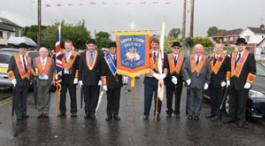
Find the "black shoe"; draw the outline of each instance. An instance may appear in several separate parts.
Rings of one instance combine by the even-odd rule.
[[[73,118],[77,117],[77,113],[72,113],[71,116]]]
[[[172,116],[172,114],[167,114],[167,118],[171,118]]]
[[[149,116],[148,115],[144,115],[143,119],[146,121],[149,120]]]
[[[209,114],[211,115],[207,115],[206,118],[209,119],[215,117],[215,115],[213,114]]]
[[[242,121],[239,121],[237,124],[237,128],[246,128],[246,123]]]
[[[90,118],[91,120],[95,120],[96,118],[95,114],[90,114]]]
[[[237,121],[234,119],[230,119],[232,118],[229,119],[224,121],[225,124],[234,123]]]
[[[211,118],[211,121],[216,121],[221,120],[221,117],[219,116],[215,116]]]
[[[24,119],[28,119],[29,117],[29,115],[25,114],[26,115],[22,115],[23,120]]]
[[[90,114],[86,114],[84,118],[87,119],[89,119],[90,118]]]
[[[114,119],[117,121],[121,120],[119,119],[121,118],[117,115],[114,115]]]
[[[64,113],[60,113],[58,116],[58,117],[63,118],[67,117],[66,116],[66,114]]]
[[[190,114],[187,119],[189,120],[193,120],[193,118]]]
[[[196,121],[200,120],[199,119],[199,116],[194,116],[193,120],[194,119]]]
[[[106,116],[108,117],[104,120],[108,121],[112,120],[112,116]]]

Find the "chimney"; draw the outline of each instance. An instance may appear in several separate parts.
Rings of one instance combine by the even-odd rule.
[[[260,27],[260,29],[264,30],[264,24],[261,24]]]

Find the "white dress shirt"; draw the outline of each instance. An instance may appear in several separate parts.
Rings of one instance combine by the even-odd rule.
[[[66,52],[65,55],[65,59],[66,59],[65,63],[68,63],[69,60],[71,55],[72,55],[72,51],[68,52]],[[64,74],[69,74],[69,70],[65,68],[64,69]]]

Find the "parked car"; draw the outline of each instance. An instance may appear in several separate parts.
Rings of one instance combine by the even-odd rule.
[[[256,74],[257,76],[253,85],[249,92],[249,97],[247,103],[247,109],[246,113],[248,118],[265,118],[265,67],[263,64],[259,63],[256,64],[257,68],[257,72]],[[225,110],[229,115],[229,94],[225,103]],[[210,100],[211,99],[210,95],[208,91],[206,91],[203,97]]]
[[[0,88],[1,90],[5,89],[9,89],[12,88],[12,84],[10,80],[9,81],[7,73],[8,67],[8,65],[10,60],[13,55],[12,53],[4,52],[0,52]]]

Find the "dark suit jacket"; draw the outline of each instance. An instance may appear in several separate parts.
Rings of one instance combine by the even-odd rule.
[[[69,68],[70,81],[68,82],[73,83],[73,81],[75,77],[76,72],[78,72],[79,68],[79,64],[80,58],[79,60],[80,56],[77,54],[75,59],[70,69]],[[62,71],[62,79],[64,75],[64,68]],[[64,80],[63,78],[62,80]]]
[[[245,62],[240,75],[239,77],[233,76],[235,77],[231,77],[231,87],[236,89],[238,90],[240,90],[244,89],[244,86],[247,80],[247,77],[249,73],[256,74],[256,64],[255,57],[253,53],[249,53],[249,54]],[[230,69],[231,67],[231,62],[230,64]]]
[[[214,88],[221,88],[221,83],[222,81],[226,81],[226,74],[228,70],[229,72],[230,66],[230,57],[226,55],[226,56],[220,68],[218,73],[216,74],[212,72],[211,74],[211,78],[210,85],[209,87]]]
[[[83,84],[87,86],[93,86],[98,85],[99,79],[100,81],[101,76],[106,76],[105,69],[103,54],[99,51],[98,52],[97,50],[98,54],[94,68],[91,70],[87,67],[86,58],[86,52],[88,51],[83,51],[85,52],[81,53],[79,61],[79,80],[82,80]]]
[[[18,67],[15,60],[15,59],[14,55],[13,57],[11,57],[8,68],[8,72],[11,71],[13,71],[15,76],[16,82],[17,82],[16,86],[22,86],[29,87],[30,85],[30,81],[26,78],[23,80],[20,75],[19,72]]]
[[[122,81],[122,76],[117,74],[116,74],[115,78],[113,75],[108,65],[106,60],[104,58],[104,62],[103,60],[105,67],[104,67],[106,70],[107,86],[109,88],[107,89],[118,88],[122,87],[123,82]],[[116,61],[115,64],[116,66]]]

